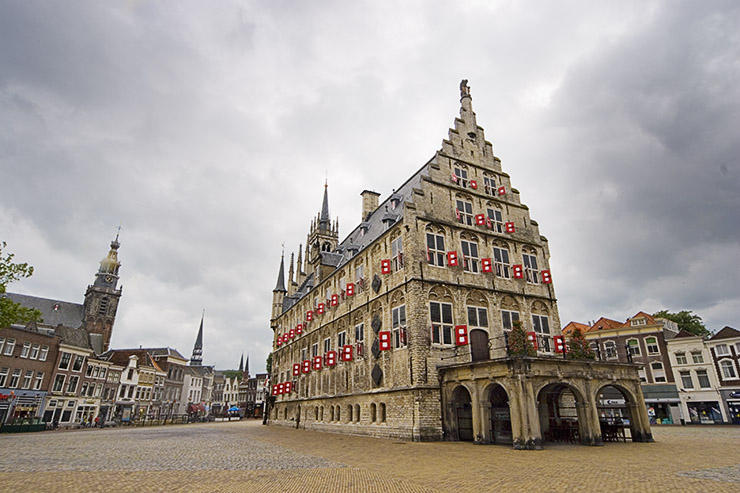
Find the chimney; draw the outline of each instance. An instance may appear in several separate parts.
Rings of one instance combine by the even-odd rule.
[[[370,213],[372,213],[378,207],[379,203],[379,198],[380,194],[369,190],[366,190],[361,193],[362,199],[362,221],[366,221]]]

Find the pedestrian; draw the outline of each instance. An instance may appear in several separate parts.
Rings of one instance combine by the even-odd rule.
[[[100,427],[100,416],[96,416],[95,421],[95,427]]]

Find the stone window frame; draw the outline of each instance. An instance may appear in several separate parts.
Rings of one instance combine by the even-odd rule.
[[[450,347],[454,346],[453,332],[454,324],[454,306],[452,302],[439,301],[435,300],[429,300],[429,318],[431,325],[431,345],[441,347]],[[439,305],[439,321],[432,320],[432,304],[436,304]],[[446,323],[444,311],[444,306],[449,306],[450,321]],[[438,342],[435,342],[435,325],[439,326],[437,337]],[[449,342],[444,342],[448,339],[449,337]]]
[[[676,365],[684,365],[688,364],[688,360],[686,356],[686,352],[684,351],[680,351],[682,352],[675,352],[674,354],[674,358],[676,362]]]
[[[492,245],[492,254],[493,268],[496,276],[505,279],[512,279],[511,258],[510,251],[507,244],[497,242]],[[498,252],[498,260],[497,257],[497,250]]]
[[[516,321],[521,321],[521,315],[520,311],[516,310],[505,309],[501,309],[500,312],[502,323],[502,327],[505,332],[510,332],[513,328],[513,323]],[[509,328],[506,327],[507,318],[509,323]]]
[[[679,371],[680,381],[681,381],[681,385],[683,389],[692,390],[694,389],[693,380],[691,376],[691,372],[688,370]]]
[[[337,349],[340,350],[343,346],[347,344],[347,334],[346,330],[341,330],[337,335]]]
[[[703,364],[704,360],[703,355],[701,351],[691,351],[692,361],[695,364]]]
[[[491,175],[487,173],[484,173],[483,180],[483,189],[485,194],[491,196],[496,196],[497,192],[496,177]]]
[[[400,234],[395,238],[391,239],[391,266],[392,272],[397,272],[404,268],[403,242],[403,238]]]
[[[427,228],[425,231],[426,249],[427,259],[427,265],[444,268],[446,264],[445,233],[444,230],[436,231]],[[432,237],[434,245],[434,248],[430,248],[429,244],[430,242],[430,237]],[[442,240],[442,250],[439,249],[439,241]]]
[[[539,274],[540,270],[537,264],[537,258],[536,249],[526,246],[522,248],[522,258],[524,275],[526,283],[531,284],[539,284]],[[531,266],[533,262],[535,266]]]
[[[708,389],[712,387],[710,378],[709,377],[709,372],[704,368],[700,369],[697,369],[696,372],[697,380],[699,384],[699,388],[702,389]],[[706,380],[707,385],[702,385],[702,378],[703,376]],[[704,373],[702,374],[704,375],[700,375],[700,372]]]
[[[503,212],[500,206],[489,201],[486,204],[486,216],[491,222],[491,231],[496,233],[503,234],[504,229]]]
[[[325,339],[324,337],[323,344],[324,352],[325,354],[330,351],[331,351],[331,337],[326,337]]]
[[[451,171],[453,175],[457,177],[458,182],[457,184],[463,188],[467,188],[470,180],[468,166],[464,164],[459,162],[451,163]]]
[[[455,195],[455,209],[456,221],[461,224],[471,226],[475,225],[473,205],[473,199],[470,197],[459,195]],[[459,220],[457,217],[459,214]]]
[[[725,381],[732,380],[736,380],[740,379],[735,363],[731,358],[725,358],[718,360],[719,373],[722,380]],[[727,368],[733,371],[733,376],[725,376],[725,369]]]
[[[401,304],[391,307],[391,325],[392,345],[393,349],[401,349],[407,347],[408,342],[407,337],[407,318],[405,301],[401,300]]]
[[[551,335],[552,333],[550,325],[549,314],[531,313],[532,323],[532,329],[538,338],[538,351],[548,353],[552,353],[554,349],[554,344]],[[543,332],[543,318],[547,328],[547,332]],[[538,331],[538,324],[540,329]]]
[[[480,264],[480,260],[481,256],[478,239],[475,235],[461,235],[460,242],[460,249],[464,273],[465,272],[476,274],[481,273]],[[468,253],[465,253],[466,249]]]

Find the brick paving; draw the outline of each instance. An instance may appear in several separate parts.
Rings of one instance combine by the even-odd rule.
[[[417,443],[305,431],[272,426],[266,427],[255,421],[160,427],[0,435],[0,491],[312,491],[394,491],[411,492],[434,491],[664,491],[670,488],[679,491],[740,491],[740,427],[654,427],[655,444],[623,443],[594,447],[551,445],[543,451],[515,451],[506,447],[447,442]]]

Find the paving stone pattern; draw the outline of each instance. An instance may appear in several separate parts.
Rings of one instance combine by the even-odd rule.
[[[407,492],[468,491],[686,491],[737,492],[740,487],[740,427],[653,427],[656,443],[621,443],[595,447],[550,444],[544,451],[516,451],[504,446],[488,446],[451,442],[417,443],[298,430],[243,421],[239,422],[145,428],[0,435],[0,491],[240,491],[282,492],[396,491]]]

